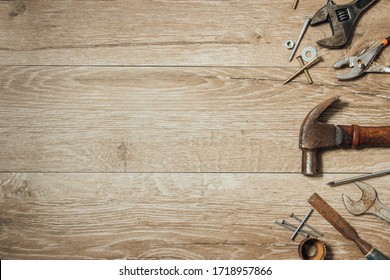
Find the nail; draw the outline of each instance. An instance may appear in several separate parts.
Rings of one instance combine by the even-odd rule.
[[[295,239],[296,235],[297,235],[299,230],[301,230],[301,229],[310,216],[314,210],[313,208],[310,208],[308,212],[298,226],[293,234],[290,239],[293,240]]]
[[[310,17],[307,17],[302,28],[298,38],[296,41],[295,45],[290,56],[289,61],[290,62],[291,62],[294,56],[301,41],[310,23],[311,19]]]
[[[310,85],[311,83],[312,85],[313,81],[308,71],[308,69],[306,69],[305,68],[304,73]],[[302,56],[298,56],[297,59],[299,62],[301,67],[305,66]]]
[[[369,174],[353,177],[351,178],[334,181],[327,183],[328,185],[333,186],[349,183],[361,180],[368,179],[385,175],[390,174],[390,170],[385,170],[383,171],[377,172]]]
[[[286,84],[295,78],[300,74],[306,69],[307,69],[313,65],[320,60],[320,56],[316,56],[308,63],[302,67],[296,72],[286,80],[283,84],[284,85]]]
[[[280,223],[280,222],[274,220],[274,224],[275,223],[291,231],[295,231],[296,228],[289,225],[285,224],[285,221],[284,223]],[[301,231],[299,231],[298,234],[303,235],[304,237],[308,237],[311,236],[307,233],[305,233]]]
[[[295,0],[293,4],[293,9],[296,9],[298,4],[299,0]]]
[[[323,233],[317,230],[313,227],[309,225],[306,223],[303,225],[310,229],[314,232],[321,236],[323,236]],[[299,222],[303,221],[293,213],[290,216],[295,219]]]

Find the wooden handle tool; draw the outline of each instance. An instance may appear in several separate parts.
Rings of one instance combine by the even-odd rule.
[[[315,192],[308,200],[311,206],[319,212],[328,222],[346,238],[354,241],[357,246],[361,250],[368,260],[385,260],[390,259],[384,255],[370,244],[359,237],[357,233],[353,227],[342,217],[324,200]]]

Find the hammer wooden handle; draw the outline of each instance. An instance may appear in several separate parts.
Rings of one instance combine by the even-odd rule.
[[[386,147],[390,146],[390,126],[374,127],[367,127],[356,125],[349,126],[341,125],[337,125],[342,131],[343,138],[339,146],[342,147],[352,148],[369,147]]]

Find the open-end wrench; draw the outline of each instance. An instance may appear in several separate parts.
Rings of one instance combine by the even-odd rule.
[[[361,189],[363,193],[361,199],[357,201],[351,200],[347,195],[343,194],[343,201],[346,208],[351,214],[356,215],[369,214],[373,214],[389,222],[390,222],[390,208],[386,207],[379,201],[376,190],[371,186],[367,184],[359,182],[354,183]]]

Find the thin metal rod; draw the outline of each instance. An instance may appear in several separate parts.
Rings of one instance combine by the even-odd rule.
[[[306,69],[305,68],[304,73],[310,85],[311,83],[312,85],[313,81],[309,73],[308,69]],[[302,56],[298,56],[297,59],[299,62],[301,67],[305,66]]]
[[[293,9],[296,9],[298,4],[299,0],[294,0],[293,7]]]
[[[303,225],[310,229],[317,234],[321,236],[324,236],[322,232],[318,231],[318,230],[311,226],[306,223]],[[293,213],[292,212],[291,217],[295,219],[299,222],[303,221]]]
[[[390,170],[385,170],[383,171],[377,172],[369,174],[362,175],[350,178],[339,180],[334,181],[327,183],[328,185],[333,186],[355,182],[361,180],[368,179],[372,178],[386,175],[390,174]]]
[[[303,229],[300,229],[299,231],[309,235],[310,236],[317,238],[318,236],[313,233],[310,232]],[[284,220],[282,220],[282,224],[284,224],[294,229],[295,231],[297,227],[298,226],[289,223]]]
[[[297,235],[299,230],[301,230],[301,229],[310,216],[314,210],[313,208],[310,208],[308,212],[298,226],[295,231],[292,235],[290,239],[293,240],[295,239],[296,235]]]
[[[274,220],[274,224],[275,223],[291,231],[295,231],[296,228],[288,225],[284,223],[279,222]],[[304,237],[308,237],[311,236],[307,233],[302,232],[302,230],[301,230],[297,233],[303,235]]]
[[[316,56],[308,63],[304,66],[302,67],[296,72],[287,79],[283,84],[283,85],[286,84],[292,80],[300,74],[306,69],[310,67],[314,64],[319,61],[320,57],[321,56]]]
[[[289,60],[289,62],[291,62],[295,54],[302,39],[310,23],[311,19],[310,17],[307,17],[304,23],[300,33],[292,51]]]

